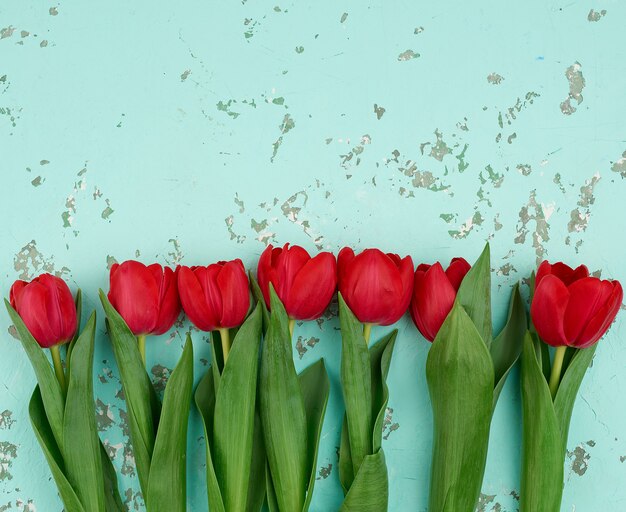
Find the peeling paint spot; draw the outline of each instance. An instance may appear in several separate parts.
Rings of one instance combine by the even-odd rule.
[[[319,470],[317,480],[324,479],[328,478],[331,474],[333,465],[331,464],[333,463],[330,463],[325,466],[322,466]]]
[[[524,176],[528,176],[531,174],[532,170],[531,166],[528,164],[518,164],[516,168],[520,174]]]
[[[172,244],[172,249],[167,254],[164,258],[167,264],[175,268],[176,266],[180,264],[184,257],[184,255],[180,247],[179,243],[178,238],[173,238],[168,240],[169,243]]]
[[[374,104],[374,113],[375,113],[378,120],[380,120],[383,116],[386,110],[384,107],[380,106],[377,105],[379,104]]]
[[[582,92],[586,84],[585,79],[581,70],[583,66],[578,62],[576,62],[567,68],[565,74],[569,84],[569,90],[568,97],[560,104],[561,112],[565,115],[570,115],[577,110],[572,104],[572,100],[575,100],[577,105],[580,105],[583,101]]]
[[[387,406],[385,413],[385,417],[383,421],[382,429],[383,435],[383,439],[388,440],[390,435],[395,431],[399,429],[400,427],[399,423],[393,421],[393,417],[394,409]]]
[[[598,173],[590,179],[585,181],[585,183],[580,189],[580,195],[577,203],[578,207],[572,210],[570,214],[570,220],[568,224],[568,232],[581,232],[587,229],[591,213],[590,208],[595,201],[594,192],[595,185],[600,181],[600,175]]]
[[[7,441],[0,441],[0,481],[12,480],[13,476],[11,473],[11,469],[14,461],[17,456],[17,446],[14,444]]]
[[[415,52],[411,49],[407,49],[407,50],[399,54],[397,58],[398,61],[407,61],[415,59],[420,57],[420,54]]]
[[[192,72],[190,69],[186,69],[180,76],[181,82],[183,82],[189,77]]]
[[[588,14],[587,19],[590,22],[596,22],[600,21],[600,19],[606,15],[607,12],[604,8],[600,11],[596,11],[593,9],[591,9]]]
[[[37,187],[41,185],[45,180],[46,179],[41,177],[43,176],[38,176],[32,180],[31,183],[33,187]]]
[[[168,368],[159,364],[157,364],[151,368],[151,374],[153,375],[152,382],[157,393],[162,394],[165,390],[166,385],[169,378],[171,374],[171,369]]]
[[[449,230],[448,233],[452,238],[457,239],[462,239],[466,238],[469,234],[476,226],[480,226],[484,222],[484,218],[482,216],[480,212],[476,211],[471,218],[467,219],[465,223],[460,226],[457,230]]]
[[[303,46],[299,46],[295,48],[296,53],[301,54],[304,52],[304,48]]]
[[[0,29],[0,39],[3,39],[8,38],[12,36],[16,28],[10,25],[9,26],[4,28]]]
[[[55,266],[52,258],[45,258],[39,251],[35,240],[32,240],[22,248],[14,257],[13,263],[14,269],[18,274],[18,279],[30,281],[37,273],[52,273],[59,277],[70,273],[70,269],[65,266],[58,270],[55,270]]]
[[[621,178],[626,178],[626,151],[624,151],[621,158],[614,162],[611,162],[612,166],[611,167],[611,171],[614,172],[618,173],[623,177]]]
[[[58,8],[56,7],[50,7],[49,10],[49,14],[52,16],[57,16],[58,14]]]
[[[571,468],[573,472],[580,476],[584,475],[588,469],[589,459],[590,461],[590,455],[581,444],[572,451],[567,450],[567,456],[571,462]]]
[[[0,430],[10,430],[12,426],[16,423],[16,420],[12,418],[13,412],[7,409],[5,409],[0,415]]]
[[[285,115],[281,124],[279,127],[281,134],[278,138],[273,144],[273,151],[271,159],[270,157],[270,162],[273,162],[277,154],[279,149],[283,142],[283,136],[295,127],[295,122],[289,113]]]
[[[314,337],[310,337],[309,339],[305,340],[302,336],[298,336],[296,343],[296,349],[298,353],[300,359],[302,359],[309,349],[314,348],[316,344],[320,342],[320,338]]]
[[[434,133],[436,137],[436,141],[433,145],[431,142],[427,142],[420,144],[420,149],[422,156],[424,153],[424,151],[427,146],[431,146],[431,150],[429,156],[439,161],[442,161],[444,157],[452,152],[445,141],[443,141],[443,133],[436,129]]]
[[[521,208],[519,214],[519,220],[516,229],[516,235],[514,239],[514,244],[524,244],[529,233],[532,233],[532,245],[535,250],[537,264],[543,259],[545,252],[544,245],[549,239],[549,225],[547,221],[549,217],[544,210],[544,206],[536,201],[536,189],[533,189],[530,194],[528,203]],[[534,230],[530,232],[529,225],[534,222],[535,226]]]
[[[112,255],[107,255],[106,260],[106,267],[109,272],[111,268],[111,267],[118,262],[115,257],[111,256]]]
[[[424,27],[420,26],[414,29],[414,35],[417,35],[421,33],[425,30]]]
[[[487,78],[488,83],[492,84],[493,85],[499,85],[504,79],[504,77],[497,73],[493,72],[488,75]]]
[[[348,17],[348,13],[346,12],[344,12],[341,17],[340,19],[340,23],[344,23]]]

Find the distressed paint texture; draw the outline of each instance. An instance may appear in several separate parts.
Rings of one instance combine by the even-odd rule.
[[[501,326],[512,284],[527,277],[538,261],[563,259],[626,281],[626,225],[625,49],[623,39],[624,2],[484,2],[479,9],[472,2],[335,2],[185,1],[157,6],[145,0],[129,3],[113,0],[100,8],[75,0],[49,4],[5,0],[0,10],[0,292],[6,297],[11,281],[50,271],[83,288],[86,312],[95,308],[100,318],[95,364],[96,410],[100,434],[120,476],[120,490],[129,510],[143,511],[118,372],[104,330],[97,290],[108,286],[108,268],[129,257],[166,264],[200,264],[239,256],[251,268],[267,244],[300,243],[312,251],[377,246],[427,262],[462,255],[473,260],[487,240],[492,244],[496,330]],[[577,401],[568,445],[564,510],[621,510],[626,499],[626,414],[620,406],[626,385],[623,321],[620,317],[602,344]],[[432,422],[424,373],[428,345],[405,317],[398,325],[400,331],[390,374],[391,398],[385,419],[384,441],[391,481],[390,510],[426,510]],[[35,379],[5,313],[1,313],[0,511],[61,511],[51,476],[28,423],[26,406]],[[336,471],[342,408],[339,380],[339,337],[335,303],[321,320],[297,325],[293,357],[299,370],[324,356],[333,388],[319,458],[313,511],[336,510],[342,498]],[[519,484],[520,404],[517,370],[513,372],[496,409],[480,511],[517,511]],[[181,320],[168,334],[148,341],[150,377],[162,389],[181,351],[189,323]],[[203,439],[197,413],[191,412],[188,465],[189,510],[205,510]],[[197,377],[206,371],[211,354],[207,336],[193,330]]]

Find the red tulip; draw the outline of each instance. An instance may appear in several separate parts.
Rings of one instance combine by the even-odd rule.
[[[183,309],[193,324],[201,330],[206,331],[236,327],[243,323],[250,305],[249,288],[248,279],[241,259],[236,259],[228,262],[221,262],[204,267],[179,267],[178,272],[178,286]]]
[[[108,294],[108,298],[112,305],[124,319],[132,332],[136,335],[159,335],[168,331],[172,326],[178,317],[181,309],[177,286],[176,273],[170,268],[155,264],[147,266],[137,261],[129,260],[119,264],[114,264],[110,271],[110,290]]]
[[[420,332],[426,339],[432,342],[435,338],[445,319],[451,310],[459,288],[463,279],[472,266],[463,258],[453,258],[445,273],[439,261],[433,265],[421,264],[417,267],[415,274],[412,300],[410,310],[413,321]]]
[[[536,330],[542,340],[555,347],[568,346],[579,348],[586,348],[597,342],[607,330],[617,314],[622,302],[623,292],[619,282],[590,277],[587,267],[582,265],[574,269],[560,262],[553,264],[545,261],[539,266],[535,280],[535,289],[531,306],[531,317]]]
[[[47,348],[68,342],[74,337],[77,329],[77,314],[74,300],[66,283],[58,277],[48,274],[42,274],[34,279],[29,283],[19,280],[15,281],[10,290],[10,304],[17,312],[32,335],[42,348]]]
[[[284,305],[289,318],[297,320],[310,320],[320,317],[329,304],[336,289],[337,281],[337,264],[334,255],[328,252],[321,252],[312,258],[306,250],[300,246],[285,244],[283,248],[275,248],[270,244],[263,252],[258,263],[257,278],[268,309],[270,305],[269,283],[271,282],[278,296]]]
[[[406,311],[410,302],[413,283],[413,263],[410,255],[402,259],[396,254],[386,254],[378,249],[367,249],[355,256],[354,251],[350,248],[344,247],[338,255],[338,284],[340,293],[348,306],[359,320],[363,323],[389,325],[397,321]]]

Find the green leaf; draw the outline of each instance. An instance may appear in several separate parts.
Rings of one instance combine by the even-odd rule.
[[[100,289],[100,298],[107,317],[107,327],[120,374],[126,402],[133,450],[141,488],[145,498],[148,494],[148,485],[152,455],[154,449],[156,424],[158,424],[158,408],[155,402],[154,390],[147,374],[139,352],[136,338],[130,330],[123,319],[109,302],[104,292]]]
[[[267,307],[261,290],[257,280],[251,271],[249,273],[249,277],[251,285],[252,293],[258,304],[261,304],[262,308],[263,322],[263,332],[266,333],[269,326],[270,319],[270,315]]]
[[[245,510],[248,496],[248,489],[253,445],[257,376],[262,319],[259,305],[243,324],[233,342],[232,348],[222,374],[216,399],[213,436],[214,464],[226,510]]]
[[[354,479],[353,465],[350,450],[350,443],[346,415],[344,414],[342,426],[339,453],[339,458],[338,465],[340,482],[345,496],[350,488]]]
[[[252,456],[248,491],[246,512],[259,512],[262,508],[265,497],[266,489],[266,459],[260,415],[256,409],[254,421],[254,432],[252,450]]]
[[[355,476],[364,458],[372,453],[372,430],[373,426],[372,409],[372,383],[370,359],[367,343],[363,335],[363,326],[351,311],[339,292],[339,315],[342,339],[341,378],[346,414],[353,469]]]
[[[61,453],[57,444],[47,417],[39,386],[36,386],[31,397],[29,405],[29,414],[32,426],[49,466],[60,496],[63,503],[65,512],[86,512],[64,473],[63,461]]]
[[[63,453],[67,476],[83,505],[88,511],[105,511],[104,480],[99,440],[96,423],[93,390],[93,358],[96,321],[94,312],[90,317],[83,332],[78,338],[72,352],[70,377],[66,401],[63,427],[64,437],[64,446]]]
[[[189,333],[181,357],[167,383],[164,394],[163,405],[153,453],[148,486],[147,501],[149,512],[186,512],[186,463],[187,431],[193,382],[193,347]]]
[[[62,451],[63,445],[63,421],[65,402],[64,395],[53,369],[44,351],[30,333],[19,315],[5,298],[5,304],[10,317],[17,331],[24,349],[31,363],[38,382],[46,417],[57,445]]]
[[[494,409],[509,372],[518,359],[521,353],[524,338],[527,331],[527,319],[525,307],[519,290],[519,286],[517,283],[513,289],[510,302],[507,322],[501,332],[495,339],[490,348],[491,356],[493,361],[495,376],[495,384],[493,405]]]
[[[366,456],[340,508],[340,512],[375,512],[386,511],[388,507],[388,480],[386,463],[383,451],[379,450],[375,454]]]
[[[291,338],[289,332],[287,315],[283,306],[270,285],[271,301],[271,313],[269,326],[262,350],[262,356],[260,380],[260,410],[268,462],[280,512],[301,512],[304,505],[309,472],[307,460],[307,421],[304,401],[293,361]]]
[[[75,298],[75,302],[77,317],[77,329],[75,334],[73,338],[67,346],[65,362],[67,371],[70,372],[71,354],[75,343],[79,336],[81,324],[82,310],[82,293],[80,289],[78,289]],[[69,374],[68,379],[69,381]]]
[[[522,393],[523,427],[520,506],[520,512],[559,512],[563,486],[564,445],[548,385],[536,355],[538,341],[533,341],[530,334],[526,334],[522,355],[521,387]]]
[[[309,468],[309,480],[305,504],[302,510],[306,512],[309,508],[313,495],[316,478],[317,460],[321,433],[330,390],[330,383],[323,359],[321,359],[305,369],[299,376],[299,380],[305,405],[307,424],[307,464]]]
[[[488,242],[482,253],[466,275],[463,280],[457,294],[457,299],[465,309],[487,347],[491,346],[492,336],[491,311],[491,286],[490,263],[490,250]]]
[[[104,480],[105,506],[105,512],[126,512],[126,508],[123,503],[120,496],[117,484],[117,476],[113,465],[102,443],[100,441],[100,449],[102,464]]]
[[[216,395],[219,389],[222,371],[224,366],[224,362],[221,341],[219,332],[213,331],[209,333],[211,349],[211,362],[210,369],[211,369],[214,381],[214,388]]]
[[[372,412],[375,419],[372,436],[372,450],[375,454],[381,449],[383,424],[386,414],[386,410],[389,397],[389,390],[386,382],[397,335],[398,329],[394,330],[370,348],[370,358],[372,377],[372,385],[373,407]]]
[[[471,319],[457,300],[435,339],[428,355],[426,366],[426,374],[433,410],[434,430],[429,512],[458,511],[473,511],[479,497],[485,467],[493,402],[494,372],[491,357],[484,342]]]
[[[206,473],[208,496],[209,509],[213,512],[224,512],[224,507],[222,498],[213,463],[212,450],[215,401],[215,381],[213,376],[213,372],[210,367],[208,372],[203,376],[198,385],[195,394],[195,403],[201,415],[203,424],[206,446]]]
[[[571,418],[576,397],[584,376],[592,361],[597,347],[597,343],[588,348],[584,349],[578,349],[573,357],[564,374],[559,385],[554,402],[554,407],[562,438],[564,447],[566,446]]]
[[[280,512],[276,495],[271,476],[269,465],[266,468],[266,484],[267,500],[267,504],[269,512]]]

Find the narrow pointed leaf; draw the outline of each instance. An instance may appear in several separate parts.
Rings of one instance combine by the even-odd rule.
[[[471,268],[464,278],[458,291],[457,299],[462,305],[476,327],[477,330],[487,347],[491,345],[492,338],[491,303],[490,249],[487,243],[485,248],[478,259]]]
[[[380,450],[374,454],[366,456],[343,503],[340,508],[340,512],[373,512],[386,511],[388,507],[388,503],[387,468],[383,451]]]
[[[193,382],[193,349],[191,339],[188,335],[180,360],[174,369],[166,385],[158,430],[153,453],[148,486],[147,501],[150,512],[186,512],[186,462],[187,432],[189,413]]]
[[[491,346],[490,351],[494,366],[495,384],[493,404],[494,408],[510,371],[518,359],[521,353],[524,338],[527,331],[527,319],[525,307],[519,289],[519,285],[517,284],[513,287],[507,321],[504,327]]]
[[[83,505],[88,511],[105,511],[104,479],[98,434],[95,418],[95,409],[93,391],[93,362],[95,331],[95,311],[88,321],[83,332],[78,338],[72,352],[70,376],[65,409],[63,430],[64,434],[64,459],[67,476]]]
[[[261,290],[257,280],[251,271],[249,273],[249,277],[251,285],[252,293],[258,304],[260,304],[262,308],[263,322],[263,332],[265,333],[269,327],[270,315],[267,307]]]
[[[62,451],[63,445],[63,421],[65,402],[64,396],[54,371],[44,351],[30,333],[19,315],[5,298],[5,304],[10,317],[17,331],[24,349],[31,363],[38,382],[46,417],[57,445]]]
[[[338,465],[340,482],[345,496],[348,492],[350,487],[354,479],[353,465],[350,450],[350,443],[346,416],[344,413],[341,434]]]
[[[112,307],[103,291],[100,289],[100,297],[107,319],[107,326],[117,364],[119,369],[127,407],[131,438],[141,489],[147,495],[151,460],[155,441],[155,424],[158,420],[158,411],[155,403],[154,390],[147,374],[140,355],[135,337],[117,311]]]
[[[257,409],[255,413],[254,432],[252,450],[252,456],[247,501],[246,512],[259,512],[262,508],[265,497],[266,489],[266,459],[263,441],[263,434],[261,424],[261,420]]]
[[[520,505],[520,512],[559,512],[563,485],[564,447],[549,388],[536,355],[535,342],[528,333],[524,342],[521,377],[523,422],[522,457]]]
[[[373,427],[372,442],[373,453],[377,453],[381,449],[383,425],[386,414],[387,405],[389,397],[389,390],[386,382],[397,335],[397,330],[394,330],[373,346],[370,349],[370,356],[372,376],[373,416],[376,419]]]
[[[255,407],[257,384],[257,374],[262,320],[260,306],[255,309],[242,326],[234,340],[231,351],[221,377],[215,408],[213,437],[214,463],[226,510],[245,510],[247,501],[254,432]]]
[[[429,512],[458,511],[473,511],[479,497],[486,461],[493,400],[494,378],[493,364],[487,348],[474,324],[458,300],[434,340],[427,359],[426,373],[433,410],[433,428],[434,432]]]
[[[61,499],[64,505],[65,512],[87,512],[80,502],[71,485],[64,474],[63,459],[47,418],[39,386],[36,386],[29,403],[29,415],[33,429],[47,461],[58,490]]]
[[[273,484],[280,512],[300,512],[304,506],[309,470],[307,466],[307,430],[305,404],[293,361],[293,354],[288,326],[288,319],[284,308],[271,286],[271,313],[269,326],[263,347],[260,380],[260,409],[267,456]]]
[[[275,490],[273,484],[270,470],[268,465],[266,468],[266,489],[267,505],[269,512],[280,512]]]
[[[215,382],[212,369],[210,367],[207,372],[198,384],[195,394],[195,403],[201,415],[204,431],[206,447],[206,473],[208,497],[209,508],[211,512],[224,512],[224,506],[213,462],[212,451],[214,414],[215,404]]]
[[[307,422],[307,463],[309,470],[309,479],[305,504],[302,510],[306,512],[310,505],[313,495],[317,474],[317,461],[319,445],[330,388],[330,384],[323,359],[320,359],[302,372],[299,376],[299,380],[305,406]]]
[[[355,476],[364,458],[372,453],[372,430],[373,426],[372,409],[372,382],[370,360],[368,347],[362,332],[363,327],[349,308],[339,293],[339,313],[342,341],[341,370],[341,378],[353,467],[353,472]]]

